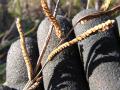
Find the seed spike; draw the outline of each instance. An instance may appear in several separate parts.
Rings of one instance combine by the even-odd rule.
[[[20,43],[22,51],[22,52],[24,59],[27,69],[28,76],[29,80],[32,80],[33,70],[30,60],[30,58],[26,48],[25,39],[24,34],[22,30],[21,22],[20,18],[18,18],[17,17],[16,24],[20,38]]]
[[[55,29],[53,30],[55,30],[55,34],[56,34],[58,38],[62,38],[62,31],[60,26],[58,22],[54,16],[52,14],[49,8],[48,7],[48,6],[45,0],[41,0],[41,5],[43,10],[45,14],[49,19],[52,23]]]
[[[92,34],[98,31],[100,31],[98,32],[109,30],[107,29],[108,27],[111,28],[113,24],[115,21],[116,20],[109,20],[104,23],[102,23],[88,30],[79,36],[74,39],[70,41],[66,42],[59,46],[50,53],[47,60],[50,61],[51,61],[53,57],[66,48],[69,47],[74,44],[82,40],[83,40],[88,37]],[[96,28],[97,27],[99,28]],[[107,28],[106,29],[106,27],[107,27]]]

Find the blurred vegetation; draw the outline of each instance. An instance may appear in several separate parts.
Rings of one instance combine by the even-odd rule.
[[[0,84],[2,84],[4,82],[5,78],[5,64],[1,64],[0,67]]]
[[[19,38],[18,35],[18,33],[15,24],[15,19],[16,17],[20,17],[21,18],[23,22],[23,26],[24,30],[26,36],[29,36],[36,37],[36,31],[39,24],[44,17],[44,15],[41,9],[40,2],[40,0],[0,0],[0,84],[4,82],[5,78],[5,65],[7,52],[11,44],[12,43]],[[60,5],[60,10],[61,14],[63,14],[71,19],[72,19],[74,15],[85,7],[86,3],[87,0],[65,0],[61,0]],[[111,8],[112,7],[116,5],[120,4],[120,0],[112,0]],[[91,8],[95,8],[94,7],[95,0],[91,0],[90,5]],[[57,0],[52,0],[53,5],[55,5],[55,1]],[[81,1],[81,3],[79,2]]]

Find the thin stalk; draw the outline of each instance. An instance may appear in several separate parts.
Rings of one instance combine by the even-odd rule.
[[[92,0],[87,0],[87,4],[86,9],[89,9],[90,5],[90,1]]]
[[[102,4],[102,0],[95,0],[95,8],[96,10],[100,10],[100,8]]]

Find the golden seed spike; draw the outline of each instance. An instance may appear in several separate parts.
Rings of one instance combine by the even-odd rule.
[[[24,59],[27,69],[28,75],[29,80],[32,80],[33,70],[30,60],[30,58],[26,48],[25,40],[24,33],[23,34],[21,23],[20,18],[17,18],[16,23],[17,28],[19,33],[20,39],[20,43],[22,51],[22,52]]]
[[[54,29],[56,34],[58,38],[62,38],[62,31],[60,26],[58,22],[55,17],[54,17],[49,9],[47,4],[45,0],[41,0],[41,5],[45,14],[49,19],[52,23],[55,29]]]
[[[48,61],[52,60],[53,57],[64,49],[71,46],[72,45],[80,41],[85,39],[85,38],[98,31],[99,31],[99,32],[108,30],[109,29],[105,29],[104,26],[106,26],[110,28],[112,27],[114,22],[116,21],[114,20],[109,20],[104,23],[102,23],[90,29],[89,29],[85,32],[79,36],[74,39],[70,41],[66,42],[59,46],[50,53],[47,59]],[[98,27],[98,28],[97,29],[97,27]]]

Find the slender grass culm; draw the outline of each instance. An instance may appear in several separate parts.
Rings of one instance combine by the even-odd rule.
[[[79,36],[74,39],[70,41],[66,42],[63,44],[59,46],[54,50],[50,53],[47,60],[49,61],[52,60],[53,57],[60,52],[66,48],[78,42],[79,41],[83,40],[88,37],[92,34],[93,34],[98,31],[101,31],[99,32],[103,31],[110,30],[108,29],[112,27],[114,22],[116,21],[114,20],[109,20],[104,23],[102,23],[88,30]]]

